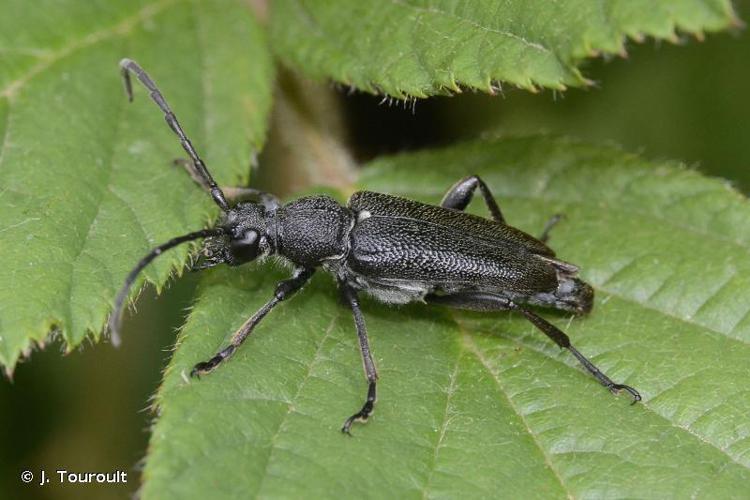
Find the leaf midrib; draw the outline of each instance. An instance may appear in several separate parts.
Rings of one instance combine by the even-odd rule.
[[[114,123],[114,129],[112,133],[112,141],[108,144],[109,148],[109,156],[108,161],[104,162],[107,168],[106,177],[101,183],[95,193],[97,198],[94,204],[96,209],[92,210],[93,215],[89,220],[87,225],[86,234],[81,240],[80,245],[72,259],[67,282],[68,287],[67,300],[65,301],[68,317],[67,326],[64,330],[70,337],[75,333],[71,331],[74,324],[73,300],[73,292],[77,266],[80,258],[90,240],[91,231],[101,211],[104,194],[111,191],[110,183],[114,169],[114,158],[117,147],[122,113],[124,108],[125,99],[122,99],[117,105],[117,111]],[[101,268],[106,271],[112,280],[113,277],[108,266],[105,265]],[[68,352],[72,349],[73,342],[66,342]],[[145,230],[141,225],[141,229],[145,232]],[[115,284],[111,283],[114,289]],[[128,207],[132,212],[132,207]]]
[[[445,17],[454,19],[467,24],[478,30],[507,37],[520,42],[531,49],[552,55],[563,65],[567,67],[560,59],[558,55],[551,49],[538,42],[531,41],[520,35],[510,31],[502,30],[483,25],[472,19],[455,14],[449,13],[434,6],[427,8],[421,7],[411,4],[405,0],[390,0],[392,4],[399,5],[418,12],[437,14]]]
[[[7,149],[10,126],[11,108],[11,103],[10,99],[4,96],[0,96],[1,99],[5,101],[5,113],[0,113],[2,120],[2,124],[0,125],[2,133],[2,144],[0,144],[0,166],[2,166],[5,157],[5,153]],[[7,188],[5,188],[0,194],[4,193]]]
[[[525,416],[521,413],[501,382],[498,374],[493,371],[472,338],[465,329],[462,324],[457,318],[455,312],[451,312],[450,316],[459,332],[462,348],[472,353],[491,377],[497,387],[499,392],[503,394],[509,406],[518,419],[521,423],[534,444],[538,449],[547,467],[569,499],[573,499],[573,494],[566,485],[560,473],[554,466],[551,457],[539,441],[535,432],[533,432]],[[550,357],[546,353],[545,356]]]
[[[295,402],[299,400],[303,390],[312,375],[313,370],[322,358],[323,349],[339,319],[339,312],[337,311],[333,315],[323,337],[317,347],[312,359],[308,365],[306,374],[299,382],[296,393],[291,399],[283,416],[271,439],[269,448],[257,488],[249,497],[256,498],[262,490],[266,478],[269,474],[269,468],[272,462],[274,451],[278,449],[277,441],[283,430],[288,418],[294,410]]]
[[[451,405],[451,401],[456,392],[458,375],[460,363],[463,353],[463,345],[459,344],[456,354],[456,359],[450,377],[446,395],[446,401],[441,424],[440,432],[438,438],[435,443],[435,448],[432,460],[429,467],[429,472],[424,486],[422,498],[425,500],[429,497],[429,492],[431,488],[435,471],[437,467],[440,450],[448,428],[449,420],[449,413]]]
[[[741,338],[730,335],[736,326],[729,332],[720,331],[709,325],[703,324],[678,316],[671,311],[660,309],[621,294],[596,283],[595,288],[620,300],[654,312],[675,321],[689,325],[694,328],[702,335],[713,333],[744,346],[750,343]],[[502,198],[521,200],[549,202],[567,205],[579,206],[584,208],[620,212],[609,203],[604,206],[583,200],[573,200],[550,196],[547,190],[548,183],[544,183],[544,187],[533,194],[525,195],[503,193]],[[649,221],[658,220],[664,224],[700,237],[706,237],[727,243],[746,253],[750,253],[750,248],[734,240],[729,240],[713,233],[701,230],[666,219],[661,216],[633,209],[628,206],[628,215],[634,215]],[[674,428],[686,433],[701,443],[717,450],[732,463],[746,469],[746,465],[740,462],[727,451],[717,444],[707,441],[705,437],[698,434],[688,427],[682,426],[668,419],[644,402],[642,406],[658,418],[667,422]],[[405,191],[396,185],[388,190],[393,194],[412,196],[437,197],[442,195],[443,191],[425,190],[415,190],[411,187]],[[574,366],[554,357],[533,345],[508,337],[516,344],[529,348],[536,352],[569,368],[575,370]],[[700,309],[716,295],[715,291],[697,308]],[[689,196],[698,196],[712,192],[708,190],[690,194]],[[572,164],[566,163],[561,167],[561,171],[572,168]],[[454,318],[457,328],[461,328],[460,322]],[[483,363],[493,377],[494,373]],[[620,194],[627,190],[627,186],[621,190]],[[660,394],[655,394],[651,399],[657,398]],[[606,283],[610,278],[606,278],[602,283]],[[556,170],[555,175],[561,173]]]

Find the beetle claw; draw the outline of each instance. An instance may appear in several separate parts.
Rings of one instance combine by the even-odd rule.
[[[341,432],[349,436],[349,437],[353,437],[350,431],[352,426],[355,421],[359,421],[364,423],[367,422],[367,416],[363,416],[362,412],[358,412],[358,413],[351,416],[352,417],[347,418],[342,427]]]
[[[196,364],[193,368],[190,373],[190,378],[196,378],[200,379],[200,375],[209,373],[213,369],[215,365],[210,361],[206,362],[201,362]]]
[[[642,400],[642,398],[640,394],[637,390],[630,386],[623,384],[613,384],[608,387],[613,394],[618,394],[622,390],[626,391],[633,397],[632,405]]]

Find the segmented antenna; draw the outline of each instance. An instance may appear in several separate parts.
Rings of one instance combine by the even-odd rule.
[[[202,238],[224,234],[224,230],[220,228],[206,229],[189,233],[172,239],[163,244],[156,247],[140,260],[127,276],[124,285],[120,290],[115,300],[115,306],[108,322],[108,329],[110,332],[112,344],[116,347],[120,345],[121,340],[119,334],[119,330],[122,313],[129,290],[138,275],[148,264],[165,251],[186,242]]]
[[[196,172],[205,182],[215,203],[225,212],[230,209],[224,194],[212,177],[203,161],[199,156],[194,147],[182,128],[166,100],[154,82],[144,70],[135,62],[126,58],[120,61],[120,65],[126,93],[130,103],[133,99],[133,93],[130,72],[134,73],[138,79],[150,92],[150,96],[164,114],[166,122],[178,137],[183,148],[187,153],[193,163]]]

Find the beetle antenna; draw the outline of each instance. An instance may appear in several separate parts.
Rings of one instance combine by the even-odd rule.
[[[120,61],[120,65],[126,93],[129,101],[133,101],[133,93],[130,72],[134,73],[138,79],[150,92],[150,96],[164,114],[166,122],[178,137],[183,148],[189,156],[195,168],[196,172],[205,182],[215,203],[225,212],[229,211],[229,206],[224,194],[212,177],[203,161],[200,157],[179,123],[175,115],[167,103],[164,97],[154,82],[144,70],[135,61],[125,58]]]
[[[120,344],[119,330],[123,308],[130,289],[139,273],[151,262],[165,251],[186,242],[211,236],[218,236],[224,234],[224,230],[220,228],[204,229],[173,238],[165,243],[154,248],[147,255],[143,257],[127,276],[124,285],[120,290],[115,300],[115,306],[108,322],[108,329],[110,332],[112,344],[117,348]]]

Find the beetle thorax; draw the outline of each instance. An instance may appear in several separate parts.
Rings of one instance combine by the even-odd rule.
[[[353,225],[354,218],[350,210],[344,207],[328,196],[312,196],[299,199],[284,206],[274,213],[271,231],[274,236],[274,245],[277,253],[298,265],[308,267],[314,267],[327,261],[344,258],[349,251],[349,233]]]

